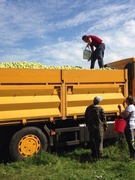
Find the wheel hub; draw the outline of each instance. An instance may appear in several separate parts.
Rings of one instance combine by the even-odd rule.
[[[33,156],[33,155],[38,153],[41,147],[40,141],[38,137],[32,134],[31,134],[24,136],[20,141],[18,145],[18,149],[20,154],[24,157]]]

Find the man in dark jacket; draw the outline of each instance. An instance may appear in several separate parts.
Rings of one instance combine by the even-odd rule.
[[[98,105],[99,103],[102,99],[101,97],[96,96],[93,101],[93,104],[87,107],[85,113],[85,117],[86,125],[88,126],[90,142],[90,147],[92,152],[91,156],[97,158],[101,157],[101,156],[103,152],[103,140],[104,130],[105,132],[107,128],[106,117],[105,113],[102,107]]]

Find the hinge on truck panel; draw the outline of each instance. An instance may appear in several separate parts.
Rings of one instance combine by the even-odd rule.
[[[54,89],[53,91],[53,95],[59,94],[58,93],[57,89]]]
[[[54,86],[54,89],[53,94],[55,94],[55,95],[60,93],[60,86]]]
[[[22,119],[22,123],[24,126],[27,122],[27,120],[26,119]]]
[[[53,122],[54,120],[54,118],[52,117],[50,117],[50,121]]]
[[[73,86],[67,86],[67,94],[73,94]]]

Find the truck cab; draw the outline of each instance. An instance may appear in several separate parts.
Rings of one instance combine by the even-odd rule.
[[[117,69],[127,69],[128,71],[128,94],[134,96],[135,98],[135,77],[134,79],[135,75],[135,57],[133,57],[131,58],[123,59],[118,61],[112,62],[107,65],[109,65],[114,68]]]

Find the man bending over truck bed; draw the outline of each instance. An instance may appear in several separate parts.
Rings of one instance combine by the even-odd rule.
[[[92,35],[84,35],[82,38],[82,39],[86,44],[87,42],[87,46],[85,47],[90,47],[92,52],[92,53],[89,59],[87,60],[90,61],[91,59],[91,64],[90,69],[93,69],[95,65],[95,61],[98,60],[98,64],[100,68],[103,68],[104,66],[103,59],[104,55],[105,45],[103,42],[103,40],[96,36]]]

